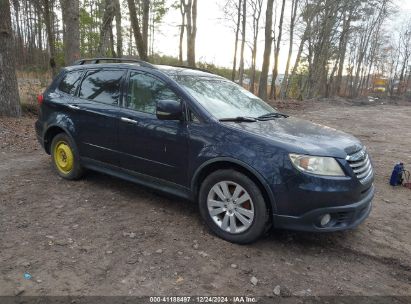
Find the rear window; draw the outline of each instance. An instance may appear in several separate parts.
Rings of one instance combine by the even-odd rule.
[[[78,85],[81,80],[82,70],[78,71],[68,72],[64,77],[60,83],[58,89],[63,92],[74,96]]]
[[[103,103],[108,104],[117,104],[120,96],[120,87],[121,79],[125,71],[119,70],[97,70],[95,71],[90,71],[85,77],[81,85],[79,96],[81,98]]]

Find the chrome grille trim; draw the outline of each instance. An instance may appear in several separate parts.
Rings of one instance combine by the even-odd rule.
[[[366,172],[363,173],[358,175],[357,176],[358,179],[361,179],[367,176],[372,170],[371,166],[369,166]]]
[[[360,162],[356,162],[351,164],[350,166],[354,168],[361,167],[363,167],[366,163],[367,162],[369,161],[368,155],[367,155],[365,160],[364,160]]]
[[[370,160],[368,158],[367,161],[362,163],[362,165],[360,166],[352,166],[353,170],[355,174],[359,174],[363,172],[368,168],[370,164]]]
[[[371,162],[369,157],[365,149],[365,148],[353,154],[349,155],[348,155],[346,159],[353,171],[356,176],[361,183],[366,184],[373,175],[373,170]]]

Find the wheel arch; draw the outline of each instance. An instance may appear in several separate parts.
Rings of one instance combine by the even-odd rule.
[[[72,139],[73,139],[71,135],[66,128],[63,127],[59,125],[51,125],[53,126],[49,126],[44,135],[44,148],[47,154],[51,154],[51,143],[54,137],[59,134],[62,133],[64,133]]]
[[[202,183],[207,176],[212,173],[218,170],[225,169],[233,169],[245,175],[251,179],[258,186],[261,191],[266,202],[268,203],[267,206],[270,210],[270,216],[277,211],[275,200],[274,196],[269,186],[263,177],[255,169],[248,165],[236,159],[228,158],[218,158],[210,160],[202,164],[196,171],[193,176],[191,186],[192,191],[194,198],[198,198],[200,188]]]

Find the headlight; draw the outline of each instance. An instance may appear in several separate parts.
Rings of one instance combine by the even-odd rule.
[[[345,176],[344,172],[339,164],[334,158],[330,157],[320,157],[314,156],[293,154],[289,154],[290,159],[292,163],[298,170],[309,173],[318,175],[331,176]]]

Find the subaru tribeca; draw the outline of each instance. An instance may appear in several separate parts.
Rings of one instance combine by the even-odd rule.
[[[343,230],[356,227],[369,215],[374,194],[372,162],[364,145],[356,138],[340,131],[283,114],[233,82],[208,72],[190,68],[154,65],[138,60],[87,59],[63,69],[44,93],[38,97],[40,108],[39,118],[35,125],[38,140],[52,159],[53,166],[61,177],[71,180],[79,179],[86,168],[128,180],[153,189],[198,202],[201,215],[208,227],[221,238],[236,243],[249,243],[259,238],[268,227],[321,232]]]

